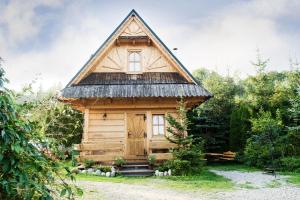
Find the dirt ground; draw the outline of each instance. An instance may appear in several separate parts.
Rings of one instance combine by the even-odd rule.
[[[215,171],[214,172],[230,179],[236,184],[235,188],[231,190],[219,191],[221,190],[204,191],[200,189],[196,191],[185,191],[167,188],[161,188],[155,187],[155,183],[152,185],[143,186],[145,185],[118,183],[102,182],[80,181],[78,183],[85,191],[84,196],[78,199],[91,200],[169,200],[235,200],[296,200],[300,199],[300,187],[292,185],[286,182],[285,177],[275,177],[263,174],[260,172],[249,172],[227,171]]]

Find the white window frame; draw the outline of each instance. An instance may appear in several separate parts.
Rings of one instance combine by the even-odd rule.
[[[165,115],[163,114],[152,114],[152,135],[155,136],[164,136],[165,134]],[[155,118],[157,117],[158,117],[156,121]],[[162,119],[160,118],[161,116],[162,118]]]
[[[141,73],[142,71],[142,57],[141,50],[128,50],[128,60],[127,69],[128,73],[137,74],[137,73]],[[139,56],[139,61],[133,60],[134,61],[130,60],[130,55],[133,53],[137,53]],[[136,70],[135,68],[136,68],[135,64],[138,63],[139,63],[140,66],[139,70]],[[130,65],[132,62],[134,65],[134,69],[135,70],[131,70]]]

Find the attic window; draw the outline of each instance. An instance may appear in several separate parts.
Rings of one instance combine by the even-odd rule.
[[[128,64],[128,71],[131,72],[140,72],[141,70],[141,52],[139,51],[129,51]]]

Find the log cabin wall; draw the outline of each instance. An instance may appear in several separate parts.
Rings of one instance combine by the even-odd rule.
[[[172,158],[169,152],[169,149],[174,146],[162,135],[153,136],[152,117],[154,115],[166,115],[169,113],[176,117],[176,108],[154,108],[150,109],[144,108],[123,108],[115,109],[109,108],[105,109],[101,108],[100,109],[96,106],[92,106],[85,109],[85,121],[84,136],[82,142],[79,146],[80,154],[80,160],[92,160],[104,162],[111,162],[118,157],[122,157],[128,160],[145,160],[150,155],[155,155],[158,160],[164,160]],[[130,124],[129,120],[131,115],[142,116],[142,120],[145,120],[145,133],[143,150],[145,150],[144,155],[130,155],[130,149],[138,148],[132,143],[129,142],[130,138],[129,134],[130,128]],[[164,132],[166,133],[167,123],[165,119],[165,128]],[[133,124],[139,124],[136,118]],[[138,149],[136,154],[140,154]]]

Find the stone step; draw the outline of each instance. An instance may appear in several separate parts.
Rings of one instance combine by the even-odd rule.
[[[133,161],[135,162],[131,161],[127,161],[125,165],[149,165],[149,162],[145,161]]]
[[[125,176],[152,176],[154,174],[154,170],[146,169],[123,169],[118,172]]]
[[[125,164],[127,165],[123,165],[122,168],[128,168],[139,169],[144,168],[148,169],[149,167],[149,165],[147,164]]]

